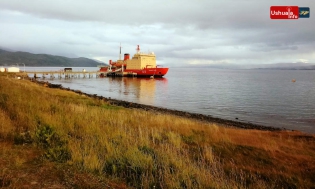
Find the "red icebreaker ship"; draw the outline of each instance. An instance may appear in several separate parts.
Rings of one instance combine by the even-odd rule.
[[[103,66],[100,68],[101,76],[126,76],[147,77],[162,77],[167,74],[169,68],[159,67],[156,64],[156,57],[154,53],[153,52],[149,53],[144,53],[140,52],[140,48],[138,44],[136,51],[137,49],[136,55],[135,53],[131,60],[129,54],[124,54],[124,58],[122,61],[121,58],[115,62],[111,60],[109,60],[109,66]],[[120,48],[120,53],[121,51],[121,46]]]

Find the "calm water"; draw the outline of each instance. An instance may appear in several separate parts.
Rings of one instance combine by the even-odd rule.
[[[298,130],[310,133],[315,133],[315,71],[293,70],[233,70],[190,68],[170,68],[169,72],[164,79],[113,78],[67,79],[45,79],[52,83],[61,84],[72,89],[77,89],[87,93],[100,95],[106,97],[162,107],[190,112],[199,113],[232,120],[238,119],[239,121],[248,122],[269,126]],[[85,68],[96,72],[97,68]],[[34,70],[34,68],[26,68],[29,70]],[[55,68],[49,68],[52,70],[59,70]],[[296,82],[291,81],[296,78]]]

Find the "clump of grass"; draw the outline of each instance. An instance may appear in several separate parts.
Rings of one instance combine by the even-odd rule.
[[[315,140],[305,141],[292,139],[297,133],[291,132],[285,133],[234,129],[221,127],[215,124],[201,122],[170,115],[155,114],[147,111],[137,110],[130,110],[110,105],[102,100],[89,98],[78,94],[62,90],[45,88],[25,80],[14,80],[5,77],[0,79],[0,116],[1,124],[0,137],[7,140],[11,140],[9,136],[14,136],[21,143],[31,142],[45,149],[46,157],[54,161],[61,162],[73,165],[82,170],[113,179],[121,179],[130,186],[138,188],[260,188],[279,187],[312,186],[315,182],[309,172],[301,168],[294,170],[291,165],[298,167],[303,162],[307,168],[315,173],[315,166],[311,163],[315,156],[315,150],[310,144],[314,144]],[[22,133],[28,133],[26,138]],[[296,179],[290,179],[294,174]]]
[[[13,133],[14,129],[14,127],[11,121],[4,110],[2,109],[0,109],[0,141],[3,140],[7,139],[9,138],[11,133]]]
[[[63,140],[56,132],[55,129],[48,125],[39,125],[35,132],[35,139],[39,146],[43,147],[46,150],[45,155],[48,159],[59,162],[65,162],[70,159],[71,159],[71,155],[67,145],[67,141]]]
[[[6,169],[2,169],[0,172],[0,187],[8,187],[10,186],[12,182],[12,177],[13,177],[9,172],[8,174]]]

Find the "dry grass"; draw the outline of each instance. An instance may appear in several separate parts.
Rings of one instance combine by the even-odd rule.
[[[139,110],[133,110],[112,106],[101,100],[93,99],[67,91],[46,88],[25,80],[16,80],[1,76],[0,85],[0,141],[19,144],[28,143],[39,146],[47,158],[103,178],[126,183],[129,187],[142,188],[275,188],[309,188],[315,185],[314,174],[315,176],[315,141],[314,136],[295,132],[274,132],[225,128],[212,123],[202,123],[189,119]],[[25,159],[14,156],[12,166],[16,168],[25,164]],[[11,157],[3,147],[4,156]]]

